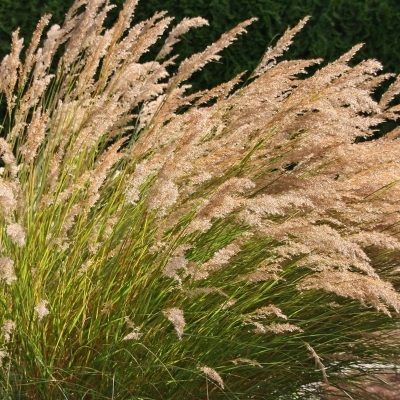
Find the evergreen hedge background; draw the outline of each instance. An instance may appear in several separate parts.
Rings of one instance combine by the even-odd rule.
[[[201,16],[209,20],[211,26],[193,30],[188,33],[178,48],[178,52],[183,58],[201,50],[214,41],[223,33],[245,19],[255,16],[260,19],[249,28],[249,33],[242,37],[224,52],[221,62],[224,66],[211,64],[193,78],[194,88],[199,89],[213,86],[232,77],[237,73],[245,69],[251,71],[258,62],[266,48],[275,41],[289,26],[293,26],[306,15],[311,15],[312,19],[297,37],[288,55],[291,59],[300,58],[324,58],[327,62],[337,58],[357,43],[363,42],[367,44],[358,55],[356,61],[368,58],[376,58],[384,64],[385,70],[400,73],[400,2],[396,0],[295,0],[283,2],[279,0],[140,0],[136,13],[136,21],[148,18],[157,10],[166,10],[179,21],[184,17]],[[74,0],[0,0],[0,59],[9,51],[10,35],[18,26],[27,43],[41,15],[48,13],[53,14],[52,23],[60,23]],[[118,7],[109,15],[111,23],[125,0],[112,0]]]

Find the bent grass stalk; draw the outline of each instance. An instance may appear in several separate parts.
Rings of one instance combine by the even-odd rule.
[[[114,27],[103,29],[104,19],[111,6],[104,0],[80,0],[75,2],[62,27],[55,25],[39,40],[50,16],[43,17],[22,62],[22,41],[14,34],[11,54],[0,63],[2,102],[5,112],[0,149],[3,166],[0,179],[0,326],[0,392],[4,398],[39,399],[81,399],[242,398],[247,397],[286,398],[310,383],[324,381],[347,392],[349,384],[357,388],[365,375],[356,370],[365,363],[394,362],[399,354],[398,345],[381,337],[396,330],[400,304],[398,272],[399,243],[398,238],[400,151],[397,129],[379,140],[360,142],[359,137],[369,138],[378,124],[398,116],[399,107],[390,104],[399,91],[398,78],[378,103],[371,94],[388,75],[375,75],[382,66],[372,59],[351,67],[347,64],[359,47],[306,78],[306,69],[321,60],[277,61],[307,19],[285,33],[274,48],[270,48],[245,85],[238,85],[241,76],[208,91],[186,95],[186,80],[210,61],[219,59],[218,53],[232,42],[253,20],[245,21],[200,53],[182,62],[172,77],[166,68],[173,63],[172,47],[188,29],[206,24],[202,18],[187,19],[171,31],[160,54],[151,62],[140,62],[141,57],[168,29],[171,19],[159,12],[150,20],[131,26],[136,0],[127,0]],[[54,60],[57,49],[62,55],[57,66]]]

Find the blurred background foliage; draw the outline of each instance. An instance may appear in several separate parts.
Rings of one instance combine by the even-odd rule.
[[[293,26],[306,15],[311,15],[312,19],[297,37],[286,57],[293,59],[300,58],[323,58],[326,62],[333,61],[357,43],[364,42],[365,46],[356,56],[355,61],[374,57],[383,63],[385,72],[400,72],[400,2],[395,0],[290,0],[283,2],[279,0],[140,0],[136,12],[135,22],[149,18],[156,11],[165,10],[178,21],[185,17],[201,16],[209,20],[210,26],[192,30],[184,36],[182,41],[175,49],[180,55],[180,60],[200,51],[217,39],[222,34],[244,20],[253,17],[260,19],[248,28],[248,34],[242,36],[222,54],[223,58],[219,62],[210,64],[193,77],[192,83],[195,90],[209,88],[229,79],[244,70],[252,71],[268,46],[273,45],[279,37],[289,26]],[[0,60],[9,52],[10,34],[20,26],[20,36],[24,37],[27,44],[41,15],[48,13],[53,14],[52,23],[61,23],[73,0],[0,0]],[[125,0],[111,0],[118,7],[110,13],[109,20],[110,25],[115,19]],[[154,56],[155,49],[149,57]]]

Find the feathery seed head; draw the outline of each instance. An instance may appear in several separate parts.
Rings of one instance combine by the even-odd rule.
[[[164,316],[172,323],[175,329],[179,339],[180,340],[182,339],[183,331],[186,324],[183,313],[183,310],[173,307],[175,308],[170,308],[163,311]]]
[[[1,280],[5,280],[9,286],[12,282],[17,280],[14,269],[14,262],[8,257],[1,257],[0,260],[0,278]]]
[[[50,312],[47,307],[48,301],[46,300],[41,300],[34,308],[35,312],[36,311],[38,318],[39,322],[40,321],[46,316],[50,313]]]
[[[206,376],[208,378],[215,382],[221,389],[224,389],[224,383],[222,378],[215,369],[205,366],[201,366],[203,367],[198,367],[199,370],[203,372]]]

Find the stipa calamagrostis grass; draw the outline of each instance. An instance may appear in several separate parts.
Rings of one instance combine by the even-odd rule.
[[[176,57],[170,52],[186,30],[206,24],[202,18],[186,19],[168,31],[172,19],[160,11],[147,21],[130,24],[137,1],[127,0],[115,25],[107,30],[102,25],[111,6],[106,0],[76,0],[63,25],[46,28],[51,16],[43,16],[25,53],[17,31],[12,36],[12,51],[0,64],[2,103],[5,111],[0,149],[3,164],[0,181],[1,373],[2,397],[31,399],[228,398],[291,396],[301,385],[324,380],[339,388],[344,378],[357,386],[356,376],[341,373],[362,364],[392,360],[400,352],[392,341],[384,339],[387,332],[395,329],[400,302],[398,272],[399,243],[398,239],[400,150],[397,129],[379,140],[359,142],[358,137],[368,138],[382,121],[397,118],[399,108],[391,104],[400,87],[398,78],[378,102],[371,95],[387,75],[376,75],[382,66],[372,59],[353,66],[348,65],[359,46],[307,78],[306,70],[321,60],[277,61],[307,19],[285,33],[266,54],[245,85],[240,84],[241,75],[211,90],[188,95],[188,78],[208,63],[219,59],[219,52],[234,41],[253,20],[243,22],[204,50],[181,63],[172,76],[168,72]],[[141,62],[142,55],[166,32],[165,44],[153,62]],[[57,50],[62,54],[58,63],[54,62]]]

